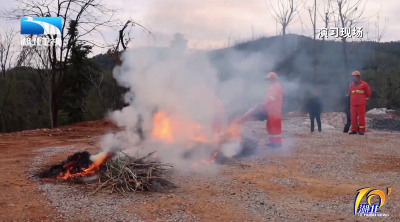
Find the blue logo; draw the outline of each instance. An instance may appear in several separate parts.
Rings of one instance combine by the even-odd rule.
[[[28,35],[57,35],[57,37],[61,37],[62,33],[62,17],[21,17],[21,34]]]

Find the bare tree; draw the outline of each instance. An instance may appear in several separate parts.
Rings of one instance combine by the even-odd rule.
[[[375,23],[376,33],[376,38],[375,36],[376,42],[380,43],[383,37],[386,33],[388,27],[388,23],[389,19],[387,18],[384,19],[384,24],[382,28],[380,25],[380,16],[378,13],[377,18],[377,19]]]
[[[6,78],[6,71],[12,64],[12,62],[14,54],[13,49],[13,45],[14,37],[16,33],[12,30],[5,30],[2,35],[1,33],[0,36],[0,66],[1,70],[0,71],[2,78]]]
[[[314,85],[316,85],[317,81],[317,60],[316,43],[316,39],[317,29],[316,31],[317,18],[316,14],[317,10],[317,1],[315,0],[313,6],[308,9],[310,18],[312,24],[313,32],[313,73]]]
[[[374,50],[373,58],[371,60],[371,67],[374,72],[374,76],[372,79],[373,88],[373,92],[376,92],[376,96],[385,104],[386,108],[397,108],[393,106],[400,101],[400,81],[399,74],[390,70],[387,64],[387,59],[382,59],[380,48],[382,39],[387,31],[388,24],[388,20],[386,17],[384,20],[383,26],[381,26],[381,19],[379,13],[374,25],[375,27],[375,36],[370,39],[368,39],[367,44],[372,46]]]
[[[52,70],[51,63],[52,57],[48,56],[48,52],[46,49],[34,48],[35,52],[35,56],[32,62],[32,67],[39,71],[34,77],[35,87],[38,91],[40,98],[36,101],[31,100],[30,103],[32,106],[39,110],[43,113],[48,114],[50,122],[51,127],[56,126],[54,123],[53,107],[51,103],[53,94],[52,90],[53,88],[52,76],[54,75],[54,71]],[[42,107],[47,107],[47,111],[45,108]]]
[[[2,103],[0,109],[0,115],[2,126],[3,133],[4,132],[6,132],[6,125],[3,114],[4,112],[3,110],[11,89],[11,81],[9,80],[11,76],[6,73],[7,69],[10,68],[11,63],[13,55],[12,48],[13,39],[15,32],[14,34],[12,30],[5,30],[4,34],[2,36],[0,33],[0,63],[1,71],[0,69],[2,81],[0,83],[0,91],[3,96],[4,94],[4,98],[2,98]]]
[[[368,1],[366,0],[336,0],[336,6],[334,16],[334,23],[338,24],[337,28],[346,29],[351,29],[362,23],[368,21],[369,17],[364,16],[365,10],[366,5]],[[350,36],[341,35],[342,46],[343,50],[343,54],[345,70],[346,73],[349,72],[349,64],[347,51],[348,51],[347,43],[347,39]]]
[[[139,26],[151,36],[152,36],[152,32],[148,29],[141,25],[135,22],[130,18],[119,31],[119,34],[117,39],[117,43],[113,46],[107,52],[116,63],[120,65],[122,61],[120,60],[121,53],[126,51],[128,49],[128,45],[132,39],[129,34],[132,27]],[[101,78],[97,81],[90,75],[85,74],[85,75],[95,87],[102,103],[103,103],[103,108],[105,108],[105,102],[102,93],[101,89],[101,85],[103,81],[104,75],[105,74],[101,73]],[[138,113],[138,119],[135,132],[138,134],[141,140],[145,140],[144,133],[142,127],[142,121],[143,123],[142,115]],[[116,95],[118,90],[126,90],[119,87],[115,85],[117,84],[112,83],[111,97],[113,110],[115,108],[116,100]],[[123,50],[122,52],[119,49],[120,45],[122,46]],[[90,113],[94,115],[93,112]],[[125,29],[129,28],[129,30]]]
[[[89,80],[89,82],[93,85],[96,96],[98,97],[101,103],[102,109],[99,111],[97,116],[92,110],[87,111],[92,114],[96,118],[109,110],[115,110],[118,106],[121,94],[126,93],[126,88],[120,87],[104,67],[99,70],[91,71],[93,70],[89,69],[85,72],[81,71],[82,75]],[[152,32],[148,29],[140,24],[135,22],[131,19],[130,19],[124,23],[118,31],[118,34],[114,43],[110,45],[107,54],[111,59],[114,62],[118,65],[122,64],[121,57],[122,53],[129,49],[129,45],[134,38],[130,35],[131,30],[135,27],[139,27],[142,29],[152,37]]]
[[[26,48],[19,51],[15,44],[15,38],[16,32],[11,29],[5,29],[0,36],[0,119],[3,132],[6,132],[6,124],[4,119],[4,115],[5,111],[11,112],[19,116],[16,112],[6,107],[10,94],[13,84],[15,76],[14,75],[19,67],[23,66],[29,63],[31,54],[31,50]]]
[[[77,44],[81,43],[101,47],[105,46],[95,41],[89,36],[96,33],[102,36],[102,28],[112,28],[116,22],[113,17],[117,10],[109,8],[102,4],[100,0],[34,0],[16,0],[17,6],[5,12],[2,16],[8,19],[19,19],[24,16],[37,17],[43,17],[54,16],[63,18],[62,30],[64,30],[61,35],[61,46],[49,45],[45,50],[47,52],[40,55],[48,58],[40,61],[47,63],[41,65],[44,67],[50,66],[50,95],[49,102],[51,113],[51,128],[58,126],[58,116],[60,99],[65,89],[63,84],[68,64],[68,61],[72,48]]]
[[[318,9],[318,12],[322,22],[323,22],[325,30],[328,30],[331,23],[331,20],[334,15],[334,9],[332,4],[332,0],[325,0],[323,4],[323,9],[322,14]],[[324,42],[326,38],[326,36],[325,35],[322,35],[322,46]],[[335,25],[335,27],[338,27],[338,25]]]
[[[281,0],[275,1],[269,0],[268,3],[267,7],[269,11],[274,18],[277,23],[280,27],[280,33],[282,36],[282,53],[284,57],[286,54],[286,49],[285,38],[287,30],[289,26],[289,25],[293,23],[296,16],[299,17],[298,15],[299,11],[301,5],[304,4],[303,0]],[[272,2],[277,2],[276,7]]]
[[[111,45],[111,46],[107,52],[107,53],[113,60],[117,62],[117,64],[121,64],[121,62],[120,57],[122,52],[127,50],[128,48],[128,44],[134,39],[130,36],[130,32],[132,28],[137,26],[141,28],[145,31],[151,36],[152,36],[152,32],[148,29],[140,24],[135,22],[131,19],[129,19],[122,27],[118,32],[118,36],[115,45]],[[122,47],[122,51],[120,51],[120,46]]]
[[[300,6],[303,4],[303,0],[282,0],[274,1],[270,0],[268,1],[268,5],[267,7],[270,12],[276,21],[281,26],[280,30],[280,34],[282,35],[286,35],[286,32],[288,27],[293,21],[299,11]],[[277,6],[274,6],[273,2],[277,2]]]

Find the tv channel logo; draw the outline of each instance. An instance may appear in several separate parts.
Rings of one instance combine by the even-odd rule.
[[[57,37],[61,37],[62,33],[62,17],[21,17],[21,34],[26,35],[57,35]]]
[[[370,190],[370,188],[363,188],[358,190],[357,189],[357,194],[355,198],[354,205],[354,215],[376,217],[374,216],[386,217],[390,215],[388,214],[384,214],[379,212],[378,210],[384,205],[386,197],[386,195],[390,195],[391,191],[391,188],[387,188],[386,193],[380,190],[374,189],[375,190]],[[375,197],[379,198],[379,204],[371,204],[371,200],[374,196]],[[366,196],[366,202],[361,204],[360,203],[364,196]]]

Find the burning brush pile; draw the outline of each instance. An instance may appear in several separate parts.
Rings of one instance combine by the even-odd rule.
[[[240,143],[241,135],[237,121],[233,120],[225,126],[218,117],[209,127],[202,125],[190,118],[185,118],[181,116],[175,116],[163,111],[158,111],[153,114],[153,118],[152,131],[145,133],[139,124],[135,133],[139,135],[140,142],[149,154],[141,158],[137,158],[129,155],[125,151],[133,150],[138,151],[136,145],[129,143],[125,144],[128,148],[117,148],[121,151],[116,152],[112,151],[104,152],[95,155],[91,155],[87,152],[79,152],[69,156],[66,160],[39,173],[38,177],[44,180],[91,184],[94,188],[94,192],[102,190],[108,190],[112,192],[158,191],[159,190],[176,188],[178,185],[170,181],[171,175],[172,165],[162,163],[160,160],[175,163],[179,162],[182,169],[182,162],[185,163],[184,169],[199,169],[200,165],[208,167],[215,163],[218,158],[222,156],[221,152],[227,144],[229,149],[233,148],[232,143],[236,145]],[[126,132],[121,132],[124,136]],[[116,140],[121,141],[121,138]]]
[[[100,153],[95,155],[91,155],[87,152],[78,152],[68,157],[66,161],[61,162],[60,164],[54,165],[36,175],[42,179],[48,181],[59,181],[75,183],[84,183],[93,185],[94,189],[94,193],[103,189],[111,192],[118,192],[122,193],[140,191],[155,191],[163,189],[177,188],[177,184],[170,181],[166,178],[169,174],[170,170],[172,166],[152,160],[153,152],[142,158],[136,158],[120,152],[120,157],[116,158],[117,153]]]

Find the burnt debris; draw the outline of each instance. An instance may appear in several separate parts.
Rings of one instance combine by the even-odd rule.
[[[376,119],[372,119],[370,123],[372,129],[387,131],[400,131],[400,118],[374,118]]]
[[[69,172],[74,174],[82,172],[82,169],[85,169],[89,167],[92,163],[90,159],[90,153],[86,151],[82,152],[75,153],[67,158],[67,160],[55,165],[51,166],[50,168],[46,169],[38,174],[37,177],[40,178],[55,178],[60,175],[60,174],[65,173],[69,170]]]

